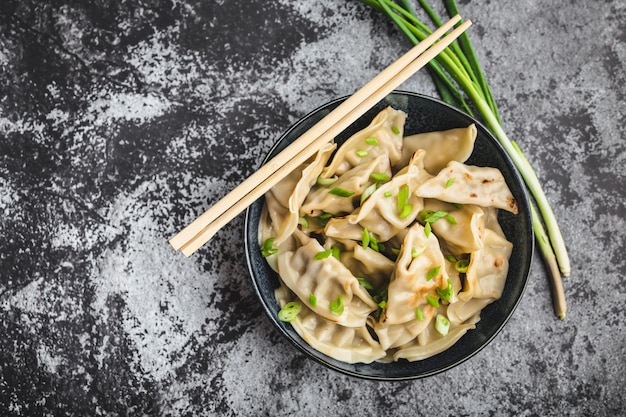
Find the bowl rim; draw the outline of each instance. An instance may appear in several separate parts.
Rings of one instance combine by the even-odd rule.
[[[532,227],[527,231],[528,245],[527,249],[528,255],[521,266],[523,281],[518,295],[507,314],[492,332],[478,347],[461,358],[448,364],[421,373],[398,376],[369,375],[343,368],[332,362],[340,362],[314,349],[296,333],[297,338],[287,331],[285,325],[291,325],[280,322],[272,312],[269,303],[264,297],[259,283],[256,277],[257,272],[254,268],[254,264],[251,253],[250,234],[254,231],[254,238],[258,237],[258,231],[248,230],[252,217],[251,206],[245,210],[243,233],[246,262],[255,293],[262,307],[265,314],[275,329],[302,353],[307,357],[328,368],[343,374],[361,379],[383,381],[405,381],[425,378],[445,372],[469,360],[489,345],[506,325],[518,306],[526,291],[535,249],[534,238]],[[409,96],[431,102],[437,105],[445,107],[471,120],[476,126],[499,151],[514,178],[521,186],[519,190],[523,201],[516,195],[516,199],[520,208],[518,215],[525,217],[524,221],[531,226],[530,199],[524,182],[518,170],[500,142],[483,124],[472,116],[452,106],[437,98],[423,94],[402,90],[394,90],[387,97],[396,95],[403,96]],[[337,105],[349,97],[347,95],[336,98],[321,105],[301,117],[280,135],[262,160],[261,165],[266,164],[289,135],[317,113],[326,109]],[[262,197],[254,203],[259,204],[265,199]],[[447,352],[443,351],[433,357]],[[507,280],[511,273],[509,269]],[[278,305],[275,298],[274,305]],[[473,328],[470,332],[477,331]]]

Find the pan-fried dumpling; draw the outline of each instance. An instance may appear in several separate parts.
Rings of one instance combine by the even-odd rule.
[[[452,160],[448,165],[433,178],[422,184],[416,191],[419,196],[425,198],[433,198],[452,203],[467,204],[474,204],[484,207],[494,207],[504,209],[516,214],[518,210],[517,203],[506,183],[502,174],[497,168],[472,166],[463,164]]]
[[[445,212],[449,215],[431,223],[432,230],[448,249],[455,255],[460,255],[475,252],[483,247],[482,237],[485,221],[483,209],[479,206],[470,204],[458,205],[447,203],[432,199],[425,199],[424,204],[424,212]]]
[[[277,263],[279,275],[287,287],[296,294],[300,300],[317,314],[333,322],[350,327],[360,327],[365,325],[368,315],[377,308],[377,304],[366,290],[359,283],[350,270],[331,254],[331,249],[324,248],[319,242],[296,229],[293,234],[300,245],[295,251],[289,251],[277,254]],[[330,306],[339,301],[343,307],[338,313],[333,311]],[[311,304],[311,294],[316,298],[315,306]],[[326,256],[320,257],[321,253],[325,252]]]
[[[382,359],[386,354],[377,341],[373,339],[366,327],[346,327],[325,319],[316,314],[306,306],[302,306],[301,311],[291,323],[296,331],[307,343],[320,352],[337,360],[349,363],[370,363]],[[289,297],[289,290],[282,286],[274,292],[281,308],[294,299]]]
[[[404,127],[407,113],[387,107],[376,115],[369,126],[351,136],[337,151],[331,162],[322,174],[322,178],[329,178],[335,175],[340,175],[356,166],[370,161],[381,155],[387,155],[392,165],[401,159],[402,152]]]
[[[385,155],[381,155],[365,163],[351,169],[339,176],[337,180],[330,186],[315,186],[306,198],[300,210],[304,214],[315,217],[323,213],[332,213],[335,215],[340,215],[350,213],[358,206],[361,195],[366,188],[373,183],[370,175],[378,173],[389,175],[390,173],[389,158]],[[350,194],[344,194],[345,191]]]
[[[418,318],[416,317],[409,321],[404,323],[394,324],[390,324],[386,322],[379,321],[375,324],[374,329],[382,348],[386,350],[395,348],[406,344],[416,338],[418,334],[425,330],[436,313],[436,309],[432,305],[425,304],[421,306],[422,316]]]
[[[348,216],[348,220],[353,223],[358,223],[376,236],[379,241],[384,242],[389,240],[401,230],[406,229],[415,219],[423,207],[423,200],[416,196],[414,192],[419,185],[431,177],[423,168],[424,151],[417,151],[413,157],[409,165],[397,174],[388,182],[381,184],[363,204],[358,212],[353,215]],[[408,199],[406,203],[411,208],[403,213],[398,205],[400,192],[403,187],[407,187]]]
[[[465,128],[459,128],[441,131],[421,133],[404,137],[403,143],[402,158],[393,169],[406,166],[414,152],[421,149],[426,151],[426,157],[424,160],[424,167],[430,174],[435,175],[441,171],[451,161],[455,161],[463,163],[469,158],[474,148],[474,145],[477,135],[476,125],[472,124]]]
[[[387,283],[394,270],[395,263],[384,255],[368,247],[364,248],[361,244],[353,240],[341,240],[339,243],[343,249],[340,254],[340,260],[352,273],[355,277],[365,279],[374,288],[378,288],[382,285]]]

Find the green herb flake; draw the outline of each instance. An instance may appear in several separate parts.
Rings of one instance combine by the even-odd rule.
[[[359,150],[355,151],[355,154],[360,157],[364,157],[368,155],[368,152],[365,150]]]
[[[433,223],[438,220],[444,218],[448,216],[448,212],[441,210],[434,211],[434,212],[430,210],[424,210],[419,214],[421,219],[426,223]]]
[[[370,282],[366,280],[367,279],[361,277],[357,277],[357,279],[359,283],[359,285],[366,289],[366,290],[373,291],[374,289]]]
[[[344,306],[342,298],[342,295],[340,294],[337,299],[336,301],[331,301],[330,304],[330,310],[333,315],[340,316],[343,314],[344,310]]]
[[[369,247],[376,251],[376,252],[380,252],[380,245],[377,240],[375,236],[371,233],[369,233]]]
[[[277,253],[278,253],[278,249],[272,246],[275,240],[274,236],[273,238],[268,238],[263,244],[261,248],[261,253],[263,257],[268,257]]]
[[[404,184],[406,185],[401,186],[398,193],[397,199],[398,211],[402,212],[403,208],[407,205],[409,198],[409,189],[408,185]]]
[[[324,227],[333,216],[331,213],[324,213],[318,217],[318,221],[320,225],[320,226]]]
[[[445,289],[437,288],[437,293],[442,300],[445,301],[450,301],[452,297],[453,293],[453,289],[451,280],[449,278],[447,281],[447,286]]]
[[[459,259],[455,264],[455,269],[460,273],[467,273],[469,266],[469,261],[466,259]]]
[[[382,309],[384,309],[387,305],[387,301],[385,300],[378,302],[378,307]]]
[[[450,254],[446,255],[445,254],[445,259],[452,263],[456,263],[457,261],[456,257],[454,255]]]
[[[404,206],[399,214],[399,217],[402,219],[406,219],[411,213],[413,209],[413,206],[408,204]]]
[[[451,177],[453,178],[448,179],[445,185],[445,188],[449,188],[451,186],[455,183],[455,177]]]
[[[373,137],[367,137],[365,140],[366,143],[370,145],[377,146],[379,145],[379,143],[377,139]]]
[[[364,248],[368,248],[370,243],[370,236],[369,232],[367,228],[364,228],[362,234],[362,247]]]
[[[314,257],[315,260],[320,260],[325,259],[332,255],[332,251],[330,248],[329,250],[325,250],[317,253]]]
[[[393,133],[398,134],[400,134],[400,129],[397,127],[399,126],[393,125],[391,129],[392,129]]]
[[[391,178],[388,174],[384,173],[373,173],[369,176],[375,181],[380,182],[385,182],[390,180]]]
[[[360,200],[360,204],[363,205],[363,204],[376,190],[379,184],[375,183],[366,188],[361,195]]]
[[[316,181],[317,184],[324,187],[327,187],[331,185],[338,180],[338,177],[336,176],[332,176],[334,177],[326,178],[318,177]]]
[[[355,194],[353,193],[355,192],[338,187],[336,187],[329,190],[329,194],[330,194],[342,197],[349,197]]]
[[[441,266],[437,266],[435,267],[434,267],[427,272],[426,280],[429,281],[433,279],[435,277],[440,273]]]
[[[312,292],[309,297],[309,304],[313,307],[315,308],[317,305],[317,299],[316,297]]]
[[[388,198],[392,197],[393,194],[390,192],[388,191],[384,193],[384,197]]]
[[[426,296],[427,303],[436,308],[437,308],[440,306],[439,302],[439,298],[429,295]]]
[[[415,315],[418,320],[422,321],[424,318],[424,314],[422,310],[418,307],[415,310]]]
[[[340,251],[339,247],[333,245],[331,248],[331,254],[335,259],[339,260],[340,258]]]
[[[309,222],[306,216],[300,216],[298,220],[298,224],[302,226],[302,227],[306,229],[309,228]]]
[[[422,254],[426,251],[426,246],[419,248],[412,248],[411,254],[412,258],[416,258]]]
[[[449,222],[447,223],[453,224],[457,224],[456,219],[451,215],[447,215],[446,217],[445,215],[445,219]]]
[[[288,303],[278,312],[277,316],[280,321],[287,322],[293,322],[301,310],[301,305],[297,301]]]
[[[450,322],[445,316],[441,314],[437,314],[435,321],[435,328],[442,336],[446,336],[448,334],[450,326]]]
[[[427,239],[430,236],[431,232],[431,227],[430,223],[426,223],[424,227],[424,232]]]

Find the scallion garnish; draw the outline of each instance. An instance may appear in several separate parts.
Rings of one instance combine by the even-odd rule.
[[[408,217],[412,211],[413,210],[413,206],[409,204],[406,204],[402,209],[400,213],[399,212],[399,217],[402,219],[404,219]]]
[[[309,297],[309,302],[312,307],[316,307],[317,303],[317,299],[315,295],[312,292]]]
[[[278,253],[278,249],[272,246],[276,238],[272,237],[265,240],[261,248],[261,253],[263,257],[268,257],[277,253]]]
[[[440,306],[439,302],[439,298],[429,295],[426,296],[427,303],[436,308],[437,308]]]
[[[338,187],[336,187],[329,190],[329,194],[331,194],[342,197],[349,197],[355,194],[353,193],[355,192]]]
[[[370,145],[376,146],[380,144],[379,143],[377,139],[373,137],[367,137],[365,140],[366,143]]]
[[[448,334],[450,326],[450,322],[445,316],[441,314],[437,314],[437,315],[435,319],[435,328],[442,336],[446,336]]]
[[[424,227],[424,232],[427,239],[430,236],[431,232],[431,225],[430,223],[426,223]]]
[[[422,310],[418,307],[415,310],[415,315],[418,320],[422,321],[424,318],[424,314]]]
[[[331,254],[335,259],[339,260],[340,258],[340,251],[339,247],[333,245],[331,248]]]
[[[391,198],[393,194],[390,192],[388,191],[384,193],[384,197],[389,198],[390,196]]]
[[[449,188],[451,186],[455,183],[455,177],[451,177],[453,178],[448,179],[445,185],[445,188]]]
[[[439,274],[441,267],[442,266],[438,266],[431,268],[427,273],[426,278],[427,282],[431,280]]]
[[[368,152],[365,150],[357,150],[355,153],[356,155],[360,157],[364,157],[368,155]]]
[[[418,248],[413,247],[411,253],[412,258],[416,258],[425,252],[426,248],[425,245],[424,247]]]
[[[438,288],[436,289],[437,293],[442,300],[445,301],[450,301],[452,297],[453,293],[453,289],[451,280],[449,278],[447,281],[447,287],[444,289]]]
[[[449,215],[448,212],[441,210],[434,211],[434,212],[430,210],[424,210],[419,213],[420,218],[426,223],[432,223]]]
[[[400,129],[397,127],[399,126],[393,125],[391,129],[392,129],[393,133],[398,134],[400,134]]]
[[[362,234],[362,247],[364,248],[368,248],[369,246],[370,240],[370,236],[369,232],[367,228],[364,228]]]
[[[300,216],[298,220],[298,224],[302,226],[304,228],[309,228],[309,222],[306,216]]]
[[[318,177],[316,181],[317,184],[321,186],[326,187],[331,185],[338,180],[338,177],[336,176],[332,176],[334,177],[326,178]]]
[[[455,256],[451,254],[447,254],[446,256],[445,254],[445,259],[452,263],[456,263],[457,261],[456,257]]]
[[[361,195],[360,200],[360,204],[363,205],[363,204],[376,190],[379,184],[375,183],[366,188]]]
[[[466,259],[459,259],[455,264],[455,268],[458,272],[463,273],[467,273],[469,265],[469,261]]]
[[[336,301],[331,301],[330,304],[330,309],[331,313],[337,316],[341,316],[343,314],[344,310],[344,306],[342,298],[342,295],[340,294],[337,299]]]
[[[388,174],[384,173],[373,173],[369,176],[375,181],[380,182],[385,182],[390,180],[391,178]]]
[[[317,217],[320,226],[324,227],[333,216],[331,213],[325,213]]]
[[[379,308],[383,309],[387,306],[387,302],[388,301],[384,300],[380,302],[379,301],[378,306]]]
[[[445,218],[448,222],[448,223],[453,224],[457,224],[455,217],[452,217],[454,216],[448,214]]]
[[[294,321],[301,310],[301,305],[297,302],[289,302],[278,312],[277,316],[280,321],[286,322],[290,322]]]
[[[374,289],[370,282],[366,280],[367,279],[361,277],[357,277],[357,279],[360,285],[367,290],[371,291],[374,290]]]
[[[404,208],[407,204],[409,199],[409,194],[410,194],[408,185],[406,184],[402,186],[401,186],[398,192],[397,200],[398,210],[401,213]]]

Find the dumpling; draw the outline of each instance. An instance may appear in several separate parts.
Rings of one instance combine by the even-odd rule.
[[[322,178],[329,178],[335,175],[340,175],[354,167],[370,161],[381,155],[386,155],[392,165],[398,162],[402,155],[404,125],[407,115],[402,111],[387,107],[376,115],[369,126],[351,136],[337,151],[329,165],[322,174]]]
[[[424,204],[424,211],[429,212],[445,212],[449,215],[431,223],[432,230],[448,249],[456,255],[471,253],[481,249],[483,246],[482,236],[485,226],[484,210],[481,207],[473,204],[455,205],[432,199],[425,199]]]
[[[485,207],[493,207],[505,209],[517,215],[518,209],[517,202],[508,187],[501,172],[496,168],[472,166],[463,164],[452,160],[448,165],[433,178],[422,184],[416,191],[419,196],[425,198],[433,198],[452,203],[467,204],[474,204]]]
[[[386,354],[377,341],[372,338],[366,326],[358,327],[345,327],[319,316],[306,306],[302,306],[301,311],[291,323],[296,331],[307,343],[320,352],[337,360],[348,363],[370,363],[382,359]],[[274,292],[281,308],[289,302],[294,300],[289,298],[289,290],[282,286]]]
[[[406,166],[414,152],[421,149],[426,151],[426,157],[424,161],[425,168],[430,174],[435,175],[441,171],[450,161],[465,162],[470,156],[473,150],[477,134],[476,125],[472,124],[465,128],[459,128],[441,131],[423,133],[407,136],[404,139],[403,144],[402,157],[394,168]]]
[[[357,279],[346,266],[333,256],[329,254],[330,248],[324,248],[317,240],[310,238],[296,228],[294,236],[300,245],[295,251],[289,251],[277,254],[277,264],[279,275],[287,287],[296,294],[300,300],[317,314],[333,322],[350,327],[360,327],[365,325],[368,315],[378,307],[368,292],[359,283]],[[339,302],[342,306],[340,312],[332,311],[331,304]],[[316,299],[315,306],[311,302],[311,295]],[[321,252],[326,252],[327,256],[323,257],[318,256]]]
[[[389,175],[390,171],[389,158],[385,155],[380,155],[368,162],[355,167],[340,175],[336,181],[330,186],[317,186],[312,189],[302,205],[300,212],[309,216],[318,216],[323,213],[331,213],[335,215],[340,215],[350,213],[358,206],[360,197],[365,189],[373,183],[371,175],[377,173]],[[343,194],[345,192],[350,194]]]

